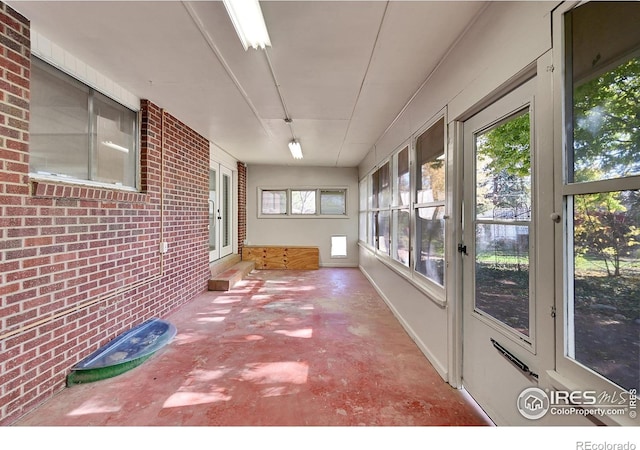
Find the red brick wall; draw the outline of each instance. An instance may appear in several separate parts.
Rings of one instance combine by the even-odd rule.
[[[238,252],[241,256],[243,246],[246,239],[246,187],[247,181],[246,177],[247,173],[247,166],[242,162],[237,162],[238,176],[238,247]]]
[[[28,21],[0,2],[0,425],[9,424],[63,388],[70,367],[115,336],[151,317],[163,317],[205,290],[208,277],[208,178],[209,144],[205,139],[149,101],[142,101],[141,154],[142,193],[33,180],[29,178],[28,142],[30,50]],[[160,241],[168,242],[168,253],[160,255]]]

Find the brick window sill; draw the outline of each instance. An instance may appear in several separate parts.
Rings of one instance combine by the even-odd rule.
[[[122,188],[105,186],[95,186],[57,181],[47,180],[31,179],[30,184],[32,197],[37,198],[58,198],[103,201],[108,201],[132,203],[146,203],[149,199],[149,194],[135,191],[126,188]]]

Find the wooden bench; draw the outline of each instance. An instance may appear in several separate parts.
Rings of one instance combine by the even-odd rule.
[[[244,246],[242,250],[242,261],[253,261],[255,264],[255,269],[280,269],[315,270],[319,269],[319,247],[293,246],[270,246]]]

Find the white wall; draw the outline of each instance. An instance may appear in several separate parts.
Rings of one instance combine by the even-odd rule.
[[[537,2],[492,2],[476,20],[463,37],[448,54],[394,124],[369,152],[359,166],[359,177],[363,178],[378,164],[416,133],[437,114],[445,108],[450,129],[453,122],[471,114],[476,106],[551,48],[551,12],[558,2],[541,1]],[[434,302],[421,290],[383,263],[367,247],[360,247],[360,268],[374,284],[411,336],[445,380],[455,383],[456,379],[450,379],[451,371],[455,369],[455,334],[452,329],[452,311],[456,307],[455,280],[448,280],[447,304],[446,308]]]
[[[559,2],[540,1],[536,2],[492,2],[430,76],[427,82],[394,124],[370,151],[359,166],[360,179],[417,131],[446,106],[449,121],[458,119],[467,111],[551,48],[551,12]]]
[[[247,245],[283,245],[318,246],[320,251],[320,265],[326,267],[356,267],[358,263],[358,168],[299,167],[258,165],[248,165],[247,170]],[[298,218],[258,217],[258,188],[329,188],[347,188],[347,215],[343,218],[332,218],[310,217]],[[347,258],[333,259],[330,255],[330,239],[332,235],[347,235]]]

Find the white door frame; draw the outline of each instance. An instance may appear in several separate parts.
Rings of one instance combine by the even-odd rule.
[[[217,219],[218,215],[219,193],[219,165],[211,164],[209,174],[208,214],[209,248],[209,261],[212,262],[220,258],[219,243],[219,220]]]
[[[233,191],[233,171],[225,166],[220,165],[219,176],[220,181],[219,208],[220,252],[220,258],[231,254],[233,250],[234,236],[234,222]]]
[[[484,393],[485,399],[476,399],[498,424],[522,424],[531,422],[519,415],[515,409],[518,389],[522,386],[547,385],[549,378],[546,371],[553,369],[555,340],[554,329],[554,283],[547,281],[554,278],[553,245],[554,223],[550,218],[553,212],[553,128],[552,58],[551,52],[547,52],[535,63],[535,91],[531,110],[534,126],[532,130],[533,150],[532,154],[533,212],[531,219],[532,236],[544,236],[544,239],[538,239],[531,248],[532,256],[536,262],[536,277],[531,294],[535,299],[535,310],[531,311],[535,319],[531,326],[532,345],[527,348],[496,328],[491,332],[501,337],[497,341],[525,360],[538,377],[525,377],[514,368],[504,364],[511,364],[491,346],[489,339],[484,343],[488,356],[504,368],[505,377],[511,377],[512,381],[506,379],[496,380],[497,391]],[[470,320],[464,312],[468,305],[464,301],[462,283],[469,274],[468,270],[463,274],[462,259],[467,258],[466,264],[474,264],[470,251],[468,256],[459,255],[455,260],[457,287],[455,291],[455,307],[450,313],[449,321],[452,325],[450,355],[454,358],[451,384],[457,387],[465,387],[464,346],[465,320]],[[477,106],[462,119],[453,122],[450,132],[450,139],[454,141],[458,150],[452,168],[455,172],[456,188],[462,191],[454,197],[457,205],[454,216],[459,214],[457,237],[462,238],[463,203],[464,199],[463,180],[464,171],[462,157],[474,153],[463,146],[464,136],[463,122],[496,102],[484,101],[481,108]],[[496,402],[490,397],[501,396],[509,397]],[[508,392],[507,386],[511,386],[513,392]],[[514,83],[507,83],[510,87],[514,87]],[[493,100],[501,96],[494,95]],[[505,89],[503,94],[511,90]],[[544,165],[544,170],[539,169]]]
[[[215,191],[209,191],[209,261],[212,262],[233,253],[235,235],[234,230],[234,194],[233,171],[227,167],[217,162],[211,162],[209,171],[215,173]],[[224,197],[225,193],[227,196],[226,200]],[[213,225],[213,234],[211,232]]]

